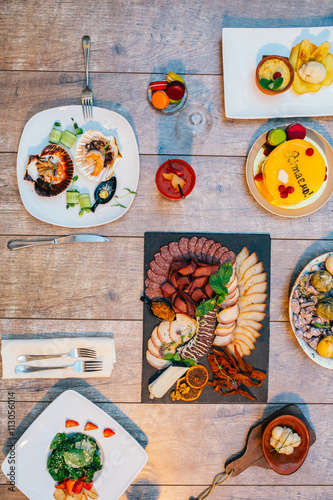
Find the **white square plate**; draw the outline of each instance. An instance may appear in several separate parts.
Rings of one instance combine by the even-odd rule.
[[[31,500],[52,500],[56,482],[52,478],[46,468],[47,459],[50,451],[50,445],[55,435],[59,432],[71,433],[76,432],[86,433],[95,438],[100,448],[103,467],[94,477],[94,486],[99,496],[99,500],[117,500],[129,486],[147,462],[147,453],[127,431],[111,417],[86,398],[74,391],[68,390],[63,393],[49,405],[39,417],[34,421],[17,442],[15,448],[15,486]],[[2,465],[2,470],[5,475],[10,476],[9,453]],[[67,419],[77,420],[80,426],[66,430],[65,423]],[[88,420],[98,425],[98,429],[91,431],[83,431]],[[104,428],[111,428],[116,434],[109,438],[104,438],[103,433]]]
[[[132,127],[124,117],[118,113],[102,108],[94,107],[94,120],[85,123],[82,111],[82,106],[74,105],[54,108],[40,112],[32,117],[27,123],[23,131],[19,146],[17,161],[17,175],[19,190],[23,204],[29,213],[38,219],[51,224],[71,228],[84,228],[98,226],[116,220],[126,213],[134,199],[135,194],[128,194],[127,188],[135,192],[137,188],[139,177],[139,155],[137,143]],[[119,201],[125,207],[117,206],[112,207],[113,200],[104,205],[99,205],[95,213],[85,213],[80,218],[78,205],[72,208],[66,209],[66,191],[57,196],[48,198],[40,196],[35,192],[33,183],[23,179],[29,155],[35,155],[40,153],[44,147],[48,145],[48,136],[52,129],[55,122],[60,122],[62,130],[70,127],[72,118],[84,132],[91,129],[100,131],[106,136],[115,136],[122,154],[122,158],[115,171],[117,182],[116,196],[126,196]],[[92,203],[94,202],[94,190],[98,184],[82,176],[77,169],[74,162],[74,175],[80,176],[75,185],[81,190],[89,191]],[[74,158],[75,144],[69,152],[73,160]]]
[[[292,88],[282,94],[274,96],[265,95],[256,87],[255,76],[256,67],[264,55],[277,55],[289,57],[292,47],[306,38],[318,45],[328,40],[331,45],[330,53],[333,49],[333,27],[312,27],[310,28],[223,28],[222,33],[223,67],[225,107],[225,114],[227,118],[249,119],[272,118],[276,117],[327,116],[333,115],[333,86],[322,86],[318,92],[298,95]]]

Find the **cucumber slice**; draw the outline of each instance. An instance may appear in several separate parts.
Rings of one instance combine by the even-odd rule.
[[[66,191],[66,203],[69,204],[79,204],[79,197],[80,193],[77,191]]]
[[[71,132],[67,130],[65,130],[62,134],[59,142],[70,149],[74,144],[77,138],[77,136]]]
[[[57,129],[53,128],[50,133],[49,136],[49,142],[53,144],[59,144],[60,139],[62,134],[62,131]]]
[[[90,212],[91,206],[91,201],[89,193],[83,193],[79,195],[79,202],[81,209],[79,213],[79,216],[81,216],[85,213],[83,212]]]

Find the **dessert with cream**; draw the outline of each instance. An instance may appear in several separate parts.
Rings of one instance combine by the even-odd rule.
[[[264,198],[272,204],[284,208],[297,208],[312,202],[311,197],[318,193],[326,179],[326,166],[324,157],[314,144],[305,139],[305,135],[299,133],[294,135],[293,131],[297,126],[297,133],[302,126],[294,123],[291,127],[291,137],[297,136],[288,140],[288,128],[284,134],[272,133],[284,129],[275,129],[268,134],[268,138],[267,147],[263,147],[259,152],[259,160],[255,172],[255,179],[257,188]],[[270,141],[271,137],[277,138],[280,134],[283,142],[273,147]],[[287,140],[283,140],[284,136]]]
[[[264,93],[271,94],[283,92],[291,86],[294,76],[294,71],[292,66],[287,58],[280,56],[264,56],[257,67],[256,74],[256,82],[259,89]]]

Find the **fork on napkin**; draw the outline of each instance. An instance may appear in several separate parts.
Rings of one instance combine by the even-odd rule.
[[[116,358],[114,340],[112,337],[76,337],[70,338],[56,337],[44,339],[26,339],[2,340],[1,350],[3,371],[2,375],[3,379],[32,378],[75,378],[110,377]],[[103,369],[97,372],[93,372],[87,371],[82,373],[78,373],[73,370],[63,369],[59,367],[71,365],[74,361],[70,356],[57,358],[56,357],[25,362],[26,366],[46,367],[55,366],[60,368],[53,370],[49,369],[27,373],[23,373],[19,374],[15,372],[16,367],[21,364],[16,360],[22,353],[40,355],[55,355],[71,351],[79,346],[82,348],[93,349],[97,352],[94,359],[103,361]]]

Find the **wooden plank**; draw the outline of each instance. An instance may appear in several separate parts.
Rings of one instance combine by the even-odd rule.
[[[0,318],[16,318],[65,319],[69,318],[84,319],[113,319],[142,320],[142,304],[139,299],[144,287],[143,266],[143,238],[110,237],[109,243],[97,243],[31,247],[17,251],[11,251],[6,248],[8,237],[0,237],[0,246],[3,250],[0,254],[0,288],[6,291],[0,304]],[[319,242],[287,240],[272,240],[271,321],[288,320],[288,306],[289,291],[298,273],[311,258],[332,249],[332,240]]]
[[[290,123],[292,119],[255,120],[227,120],[224,115],[223,93],[220,76],[212,75],[186,75],[186,81],[189,92],[188,104],[202,104],[210,110],[213,118],[213,127],[205,142],[194,145],[187,145],[177,139],[176,132],[177,115],[165,117],[149,107],[146,98],[146,90],[152,78],[150,74],[113,74],[97,73],[92,76],[91,80],[94,93],[94,105],[118,112],[124,116],[132,126],[137,137],[141,154],[157,154],[201,156],[246,156],[251,146],[261,134],[277,126]],[[0,121],[0,152],[17,152],[20,135],[28,119],[40,111],[63,105],[81,104],[81,93],[85,74],[70,73],[21,71],[1,71],[0,76],[0,84],[3,90],[2,98],[6,105],[6,120]],[[326,139],[333,135],[333,123],[329,117],[311,119],[311,128],[324,135]],[[304,125],[308,124],[304,118]]]
[[[196,173],[196,186],[190,196],[183,202],[173,202],[161,197],[155,185],[155,175],[157,168],[169,157],[165,156],[149,156],[141,155],[141,171],[137,195],[130,210],[121,218],[111,224],[106,224],[97,228],[91,228],[86,231],[113,236],[142,236],[147,229],[153,230],[174,231],[239,232],[270,233],[272,238],[292,239],[299,240],[306,239],[315,240],[332,238],[332,226],[330,214],[333,210],[333,196],[321,209],[307,217],[287,219],[273,215],[262,208],[253,198],[247,186],[245,174],[245,158],[226,158],[188,157],[180,155],[184,160],[191,163]],[[16,154],[3,154],[0,156],[2,168],[0,172],[0,234],[9,236],[22,235],[58,235],[78,231],[47,224],[36,219],[25,210],[19,195],[16,177]],[[3,257],[9,257],[5,249]],[[298,255],[296,243],[294,252]],[[284,244],[281,252],[285,251]],[[6,240],[1,243],[6,245]]]
[[[2,319],[0,323],[0,331],[4,334],[16,336],[29,334],[38,336],[53,335],[85,335],[85,333],[109,331],[114,333],[117,361],[114,366],[111,379],[97,378],[89,385],[82,379],[67,379],[59,380],[55,379],[35,380],[6,380],[0,379],[0,401],[6,401],[8,391],[15,390],[17,401],[45,401],[50,402],[64,390],[71,388],[80,392],[93,401],[104,403],[108,401],[126,403],[139,403],[141,399],[142,337],[142,321],[55,320],[36,320],[30,319],[16,320]],[[270,353],[269,366],[268,401],[276,403],[306,403],[316,404],[325,403],[330,404],[333,400],[333,385],[326,383],[331,372],[313,363],[301,349],[292,331],[289,323],[273,322],[270,329]],[[229,406],[221,402],[221,409]],[[251,356],[247,358],[251,364]],[[259,337],[258,342],[262,341]]]
[[[262,500],[279,500],[282,498],[302,498],[302,500],[312,500],[315,498],[329,498],[331,491],[331,486],[278,486],[273,484],[268,486],[235,486],[225,485],[215,488],[208,498],[211,500],[229,500],[232,498],[237,498],[237,500],[247,500],[251,499]],[[181,500],[194,500],[208,485],[196,486],[170,486],[146,483],[148,484],[134,484],[129,487],[126,493],[121,496],[119,500],[137,499],[152,500],[170,500],[174,499]],[[24,500],[28,498],[18,490],[9,493],[6,485],[0,485],[0,497],[6,499],[6,495],[10,494],[7,500]]]
[[[203,2],[199,0],[181,3],[174,1],[168,2],[167,11],[163,1],[148,2],[144,0],[132,0],[127,2],[114,0],[96,0],[94,4],[96,8],[92,12],[89,3],[76,2],[49,2],[37,3],[31,0],[24,2],[13,2],[6,0],[2,12],[1,35],[11,34],[7,39],[6,50],[0,55],[0,69],[12,70],[83,71],[83,58],[80,38],[87,33],[92,38],[91,67],[92,71],[109,72],[150,72],[162,67],[194,73],[221,73],[221,26],[263,27],[328,25],[330,21],[331,7],[329,0],[322,0],[320,12],[321,17],[318,21],[318,11],[313,3],[306,3],[306,14],[300,17],[300,8],[297,2],[289,2],[287,13],[283,1],[275,4],[273,13],[268,20],[266,5],[262,0],[249,7],[244,1],[229,1]],[[38,36],[36,36],[36,26],[38,26]],[[29,42],[29,50],[27,50],[27,38]],[[240,12],[245,14],[240,19]]]
[[[261,405],[228,405],[224,406],[212,405],[193,406],[190,412],[187,406],[179,406],[168,405],[149,407],[145,405],[127,404],[115,405],[108,403],[98,405],[129,431],[147,451],[149,459],[146,467],[134,483],[145,483],[161,485],[193,485],[198,486],[197,492],[212,481],[215,475],[223,470],[225,461],[232,455],[242,450],[249,427],[261,418],[274,412],[280,406],[274,405],[267,406]],[[308,457],[300,471],[290,476],[279,476],[279,485],[324,485],[333,487],[333,480],[330,471],[331,464],[330,457],[333,451],[333,443],[328,430],[332,424],[332,405],[303,405],[299,406],[315,429],[318,443],[310,448]],[[241,474],[228,480],[228,486],[245,485],[259,485],[276,484],[277,478],[275,471],[257,468],[248,468]],[[40,402],[35,406],[30,401],[17,404],[16,413],[18,428],[17,436],[21,434],[46,407],[45,403]],[[1,438],[1,455],[6,447],[7,436],[5,428]],[[2,418],[4,422],[7,410],[6,403],[2,403],[0,407]],[[4,475],[0,481],[5,482]]]

